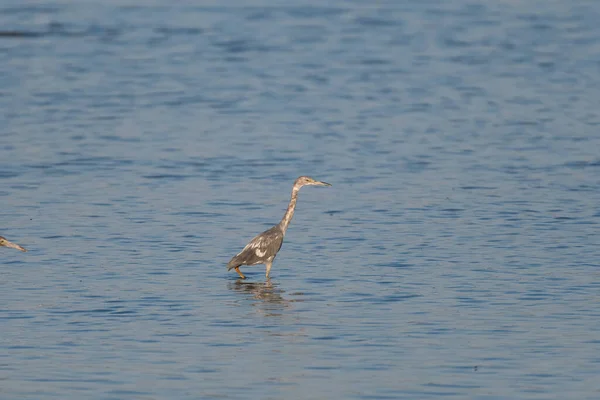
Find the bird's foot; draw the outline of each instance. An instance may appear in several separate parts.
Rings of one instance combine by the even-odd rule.
[[[236,267],[235,270],[239,275],[241,279],[246,279],[246,278],[242,272],[240,271],[239,267]]]

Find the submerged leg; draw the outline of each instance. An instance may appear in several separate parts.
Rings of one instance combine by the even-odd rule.
[[[241,278],[242,279],[246,279],[246,278],[240,270],[239,267],[240,266],[236,267],[235,266],[235,271],[238,273]]]
[[[272,265],[273,261],[272,260],[265,263],[266,265],[266,278],[269,279],[270,272]]]

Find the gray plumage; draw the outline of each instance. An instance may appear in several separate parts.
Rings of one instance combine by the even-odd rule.
[[[297,200],[298,191],[303,186],[309,185],[324,186],[332,186],[325,182],[321,182],[305,176],[300,176],[293,184],[291,199],[285,214],[280,223],[253,238],[244,248],[244,249],[230,260],[227,266],[228,270],[235,269],[242,279],[246,278],[238,268],[243,265],[249,265],[266,264],[266,277],[268,280],[273,262],[282,245],[287,228],[293,216]]]
[[[283,243],[284,233],[279,224],[278,224],[253,238],[240,253],[233,257],[228,264],[228,270],[243,265],[255,265],[272,261],[277,253],[280,249]]]

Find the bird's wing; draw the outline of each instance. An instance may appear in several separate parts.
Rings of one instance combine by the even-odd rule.
[[[245,246],[243,250],[234,257],[231,260],[228,264],[228,270],[240,265],[251,265],[263,263],[269,258],[274,257],[281,247],[283,240],[283,232],[276,226],[256,236]]]

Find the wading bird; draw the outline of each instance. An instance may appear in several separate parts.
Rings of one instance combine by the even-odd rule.
[[[293,216],[296,205],[298,193],[301,187],[310,185],[319,186],[331,186],[329,183],[318,181],[306,176],[301,176],[295,180],[292,190],[291,198],[285,214],[280,223],[253,238],[244,248],[241,252],[232,258],[227,265],[228,271],[234,269],[242,279],[246,278],[238,267],[244,265],[266,264],[266,278],[269,279],[270,272],[272,265],[274,259],[282,245],[285,234],[289,224]]]
[[[26,252],[27,250],[19,245],[11,242],[9,241],[5,238],[1,236],[0,237],[0,247],[7,247],[17,249],[23,252]]]

